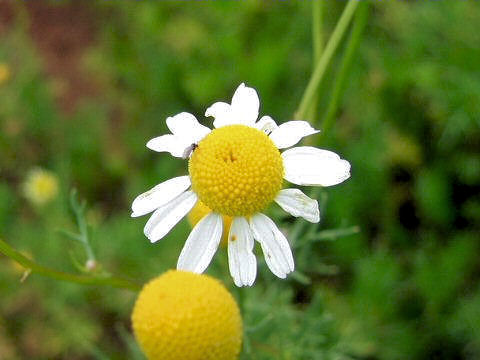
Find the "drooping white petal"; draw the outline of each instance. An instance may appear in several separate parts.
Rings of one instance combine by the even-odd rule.
[[[311,185],[330,186],[338,184],[342,182],[350,177],[350,163],[340,158],[336,153],[326,150],[318,149],[313,147],[305,146],[303,147],[297,147],[284,151],[282,155],[285,171],[284,178],[290,182],[299,185]]]
[[[196,143],[208,134],[211,130],[207,127],[199,123],[195,116],[191,114],[186,112],[182,112],[172,117],[168,117],[166,121],[167,125],[170,130],[174,135],[182,140],[182,142],[191,144]]]
[[[252,88],[246,86],[242,82],[236,90],[232,98],[232,110],[237,121],[242,124],[250,126],[254,126],[255,123],[258,117],[260,102],[256,91]]]
[[[182,193],[192,184],[189,176],[181,176],[179,177],[175,177],[157,185],[146,192],[141,194],[135,198],[132,204],[132,217],[138,217],[147,214],[169,202]]]
[[[169,152],[172,156],[179,157],[183,157],[184,152],[186,148],[191,144],[188,140],[186,141],[174,135],[168,134],[151,139],[146,145],[150,149],[159,152]]]
[[[197,201],[197,195],[192,191],[186,191],[155,211],[150,218],[144,228],[144,232],[147,237],[152,243],[157,241],[164,237],[193,207]]]
[[[275,121],[269,116],[264,116],[260,118],[260,119],[255,125],[254,127],[259,130],[264,132],[268,135],[269,135],[278,127]]]
[[[260,213],[253,216],[250,220],[250,224],[254,237],[261,245],[266,262],[273,274],[280,278],[285,278],[287,274],[294,270],[294,262],[291,250],[287,240],[285,237],[270,218],[263,214]]]
[[[212,212],[203,218],[193,229],[187,239],[179,257],[177,264],[177,269],[182,270],[191,271],[197,273],[202,273],[208,266],[219,245],[221,239],[223,228],[223,223],[222,218],[219,214]]]
[[[275,199],[275,202],[287,212],[296,217],[302,217],[308,221],[314,223],[318,223],[320,219],[319,211],[318,202],[304,194],[301,190],[297,189],[282,189],[279,193]]]
[[[231,105],[224,102],[217,102],[213,104],[206,110],[205,114],[206,118],[211,116],[215,118],[213,124],[215,128],[217,128],[235,123],[236,119],[232,116],[232,112]]]
[[[257,268],[256,259],[253,253],[254,241],[248,222],[244,217],[234,217],[229,233],[228,244],[228,259],[230,272],[235,284],[240,287],[243,286],[250,286],[255,282]]]
[[[314,134],[320,132],[309,125],[307,121],[289,121],[282,124],[270,134],[271,139],[279,149],[290,147],[298,143],[303,137]]]
[[[182,193],[192,184],[189,176],[181,176],[179,177],[175,177],[157,185],[146,192],[141,194],[135,198],[132,204],[132,217],[138,217],[147,214],[169,202]]]

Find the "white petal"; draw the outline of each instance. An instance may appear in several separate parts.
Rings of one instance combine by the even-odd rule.
[[[264,132],[268,135],[269,135],[278,127],[275,121],[269,116],[263,116],[255,125],[254,127],[259,130]]]
[[[282,189],[279,193],[275,199],[278,205],[282,207],[285,211],[296,217],[302,217],[308,221],[314,223],[318,223],[320,219],[319,211],[318,202],[304,194],[301,190],[297,189]]]
[[[183,157],[186,148],[192,144],[188,140],[186,141],[174,135],[168,134],[151,139],[146,145],[150,149],[159,152],[169,152],[172,156],[179,157]]]
[[[258,117],[260,102],[257,93],[254,88],[246,87],[243,82],[236,90],[232,98],[232,109],[237,120],[242,124],[250,126],[254,126],[255,123]]]
[[[231,105],[224,102],[216,102],[208,108],[205,113],[206,118],[211,116],[215,118],[213,124],[215,128],[217,128],[235,123],[235,119],[232,115]]]
[[[202,273],[208,266],[219,245],[221,239],[223,228],[223,224],[222,217],[218,214],[212,212],[201,220],[193,229],[187,239],[179,257],[177,264],[177,269],[191,271],[197,273]]]
[[[193,207],[197,201],[197,195],[192,191],[186,191],[155,211],[150,218],[144,228],[144,232],[147,237],[152,243],[157,241],[164,237]]]
[[[175,177],[157,185],[148,191],[136,197],[132,204],[132,217],[138,217],[147,214],[169,202],[182,193],[192,184],[189,176],[181,176],[179,177]]]
[[[285,171],[284,178],[290,182],[299,185],[312,185],[329,186],[339,184],[350,177],[350,163],[340,158],[336,153],[329,151],[307,146],[302,147],[297,147],[284,151],[282,155]]]
[[[172,117],[168,117],[166,121],[168,127],[173,134],[182,140],[182,142],[191,144],[196,143],[208,134],[211,130],[207,127],[200,124],[197,120],[194,115],[186,112],[182,112]]]
[[[291,250],[287,240],[270,218],[260,213],[254,216],[250,219],[250,223],[254,238],[260,242],[266,262],[271,271],[279,278],[285,278],[287,274],[294,270],[294,263]]]
[[[256,259],[253,253],[254,241],[248,222],[244,217],[234,217],[229,233],[228,244],[228,259],[230,272],[237,286],[250,286],[255,282],[257,268],[256,263]]]
[[[271,139],[279,149],[290,147],[298,143],[303,137],[314,134],[320,132],[309,125],[307,121],[289,121],[282,124],[270,134]]]

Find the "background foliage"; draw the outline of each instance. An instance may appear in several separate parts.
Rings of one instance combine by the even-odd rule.
[[[218,253],[208,271],[232,290],[243,309],[246,337],[242,358],[249,359],[476,359],[480,358],[480,263],[478,259],[480,211],[480,31],[480,7],[476,1],[381,1],[369,3],[369,20],[348,77],[332,131],[308,140],[339,153],[353,164],[350,181],[314,194],[321,199],[322,220],[318,227],[294,222],[271,209],[293,243],[298,271],[285,282],[274,278],[261,262],[257,283],[252,289],[235,289],[228,274],[225,250]],[[185,110],[201,116],[208,105],[217,100],[228,100],[236,86],[243,81],[257,89],[262,101],[261,114],[270,114],[279,122],[291,120],[312,68],[311,1],[139,2],[115,1],[28,2],[0,1],[0,63],[9,70],[0,85],[0,237],[41,264],[75,273],[71,255],[81,263],[85,261],[83,250],[57,230],[77,231],[67,202],[72,186],[89,202],[87,221],[92,227],[93,245],[102,268],[142,283],[174,265],[190,226],[185,221],[160,243],[151,245],[141,232],[146,219],[129,219],[129,206],[135,195],[168,178],[186,173],[184,162],[146,150],[145,141],[166,131],[165,117]],[[136,293],[111,288],[75,285],[33,275],[20,282],[23,270],[4,257],[0,259],[0,359],[143,359],[130,333],[129,316]],[[35,166],[51,170],[59,178],[60,195],[44,207],[34,206],[22,195],[22,183]],[[319,127],[334,84],[343,49],[340,49],[320,90],[318,112],[313,119]],[[324,38],[328,36],[345,2],[324,2]]]

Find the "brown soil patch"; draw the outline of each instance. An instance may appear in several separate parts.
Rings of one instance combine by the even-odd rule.
[[[2,1],[0,0],[0,35],[1,35],[7,30],[10,25],[12,21],[14,16],[11,1],[5,1],[7,0]]]
[[[73,112],[80,98],[95,96],[97,92],[95,83],[82,67],[82,54],[95,43],[97,19],[92,3],[85,1],[74,1],[57,4],[45,1],[25,1],[25,7],[30,17],[30,34],[41,55],[44,59],[47,74],[56,81],[56,94],[60,107],[67,112]]]

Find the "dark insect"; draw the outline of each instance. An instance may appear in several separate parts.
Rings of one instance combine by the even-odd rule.
[[[193,152],[198,146],[198,144],[194,143],[193,143],[185,149],[183,154],[182,158],[185,159],[189,158]]]

